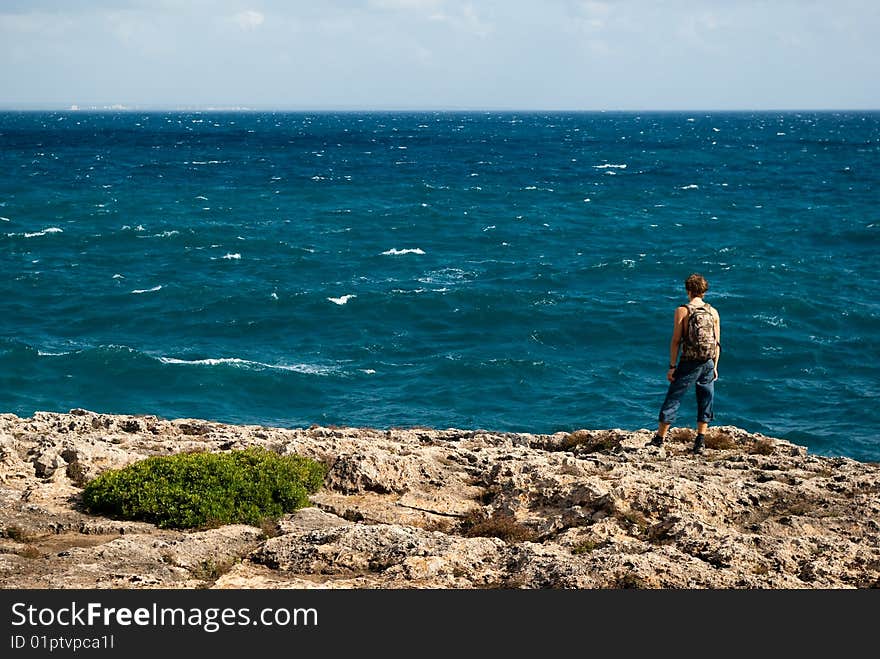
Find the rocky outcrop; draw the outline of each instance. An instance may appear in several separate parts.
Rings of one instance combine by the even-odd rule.
[[[692,435],[685,429],[673,429],[664,449],[648,446],[652,431],[591,430],[545,435],[447,429],[280,428],[229,425],[194,419],[167,420],[152,416],[114,416],[73,409],[69,414],[37,413],[31,418],[0,414],[0,588],[541,588],[863,588],[880,586],[880,465],[812,455],[803,447],[733,427],[712,428],[703,455],[690,454]],[[273,529],[236,525],[193,531],[164,530],[145,523],[115,520],[89,514],[81,506],[81,486],[97,474],[150,456],[197,450],[226,451],[255,445],[319,460],[328,467],[324,487],[310,498],[313,505],[281,518]]]

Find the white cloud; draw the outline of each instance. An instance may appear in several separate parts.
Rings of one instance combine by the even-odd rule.
[[[243,30],[255,30],[264,23],[265,17],[263,13],[253,10],[247,10],[239,13],[234,16],[233,19],[238,26]]]
[[[452,27],[457,30],[471,34],[479,38],[485,38],[492,34],[494,30],[494,25],[479,15],[472,3],[468,3],[461,7],[459,11],[454,13],[450,12],[433,12],[428,17],[429,21],[444,23]]]

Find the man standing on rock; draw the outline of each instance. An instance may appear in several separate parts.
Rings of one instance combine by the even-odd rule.
[[[668,429],[676,417],[683,396],[691,384],[695,384],[697,408],[696,437],[692,451],[696,454],[701,453],[705,446],[705,433],[709,423],[713,418],[714,381],[718,378],[718,362],[721,350],[720,337],[720,318],[717,311],[702,299],[709,286],[702,274],[694,273],[686,279],[685,286],[689,300],[688,304],[677,307],[675,311],[673,332],[670,344],[669,368],[667,374],[669,385],[665,399],[660,409],[658,429],[649,445],[662,446]],[[681,359],[679,360],[679,348],[681,348]]]

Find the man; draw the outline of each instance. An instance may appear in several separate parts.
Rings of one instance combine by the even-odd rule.
[[[685,286],[689,300],[688,304],[679,306],[675,311],[673,332],[670,344],[670,355],[667,379],[670,384],[659,414],[658,428],[650,444],[656,446],[662,446],[669,428],[675,419],[683,396],[691,384],[695,384],[697,407],[696,437],[692,450],[694,454],[702,453],[705,446],[705,433],[709,423],[713,418],[714,381],[718,378],[718,361],[721,349],[720,338],[720,318],[718,312],[702,299],[708,288],[708,283],[702,275],[695,273],[686,278]],[[680,347],[682,359],[678,360]]]

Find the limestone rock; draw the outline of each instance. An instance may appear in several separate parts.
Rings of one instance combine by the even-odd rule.
[[[512,588],[863,588],[880,586],[880,465],[818,456],[787,441],[728,426],[711,428],[704,455],[691,455],[691,431],[673,428],[663,449],[647,446],[652,430],[590,429],[544,435],[455,429],[279,428],[228,425],[205,420],[100,414],[78,408],[67,414],[37,412],[30,418],[0,414],[0,588]],[[207,530],[169,531],[141,522],[115,520],[91,514],[81,506],[81,486],[99,474],[147,457],[196,450],[227,451],[252,446],[310,457],[328,466],[324,487],[311,497],[311,505],[262,528],[235,524]]]

